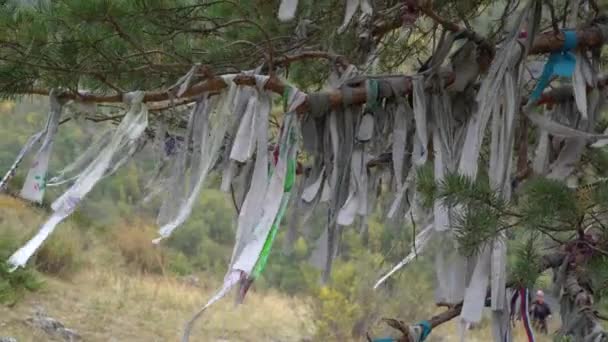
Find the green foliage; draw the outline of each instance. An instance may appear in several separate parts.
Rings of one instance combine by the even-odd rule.
[[[423,261],[410,266],[392,279],[384,288],[373,290],[373,284],[377,279],[377,267],[384,257],[379,254],[362,251],[358,255],[347,260],[342,259],[336,262],[332,272],[330,285],[320,287],[313,293],[318,299],[313,307],[315,314],[315,324],[317,328],[316,340],[332,340],[340,341],[359,340],[364,338],[366,332],[374,328],[380,317],[386,317],[397,316],[406,321],[412,321],[432,315],[433,307],[426,302],[431,298],[430,269]]]
[[[11,305],[15,304],[18,300],[22,298],[26,292],[38,290],[43,284],[34,270],[29,267],[25,268],[20,268],[10,273],[9,265],[5,262],[15,248],[18,248],[17,242],[20,240],[10,231],[0,231],[0,304]]]
[[[42,282],[33,270],[29,269],[20,269],[10,273],[8,265],[3,261],[0,265],[0,304],[11,305],[15,304],[20,299],[23,297],[26,291],[36,291],[42,286]]]
[[[38,87],[71,89],[84,88],[98,92],[122,90],[155,89],[172,84],[195,63],[212,66],[217,74],[251,69],[270,62],[270,56],[276,60],[286,54],[296,54],[304,45],[309,50],[323,50],[346,54],[354,61],[363,59],[356,33],[352,29],[341,35],[334,34],[344,14],[343,3],[331,1],[300,2],[299,15],[309,22],[280,23],[276,16],[279,1],[257,1],[259,0],[207,2],[148,0],[139,1],[70,0],[66,1],[49,1],[48,6],[15,8],[4,3],[0,4],[0,32],[7,42],[0,50],[0,89],[6,98],[31,89],[35,83]],[[293,63],[290,73],[303,87],[318,86],[327,70],[327,61],[311,62],[303,61]],[[299,23],[298,35],[293,35]]]
[[[606,302],[608,294],[608,257],[603,255],[597,255],[586,265],[585,269],[587,277],[591,280],[592,287],[594,290],[594,295],[596,300]]]
[[[442,200],[443,204],[452,209],[453,224],[461,252],[470,256],[475,254],[487,243],[497,236],[499,232],[510,228],[507,218],[508,204],[500,194],[490,189],[487,180],[479,177],[475,182],[468,177],[457,174],[448,174],[439,185],[438,198]]]
[[[234,209],[227,195],[217,190],[208,189],[202,192],[198,205],[200,209],[193,212],[188,221],[177,229],[167,241],[168,246],[186,256],[190,262],[193,269],[209,271],[218,274],[223,273],[230,260],[230,253],[234,238],[233,215]]]
[[[422,206],[426,208],[432,208],[435,198],[437,194],[437,185],[434,178],[434,173],[431,165],[425,163],[425,165],[418,167],[416,171],[416,186],[417,190],[422,196]]]
[[[174,274],[181,276],[189,275],[193,273],[194,271],[193,267],[189,259],[181,252],[177,251],[178,252],[173,252],[168,255],[167,259],[168,266],[168,270]]]
[[[79,231],[71,226],[67,227],[63,227],[50,237],[41,247],[37,252],[35,256],[35,265],[38,270],[45,273],[67,277],[71,275],[79,269],[82,265],[82,258],[81,253],[84,252],[83,248],[86,244]]]
[[[536,237],[532,236],[526,240],[526,242],[516,247],[515,251],[516,257],[510,271],[510,277],[518,286],[522,286],[528,288],[534,288],[535,285],[541,273],[540,270],[540,255],[538,252],[539,248]]]
[[[524,188],[522,199],[519,206],[519,211],[523,217],[521,221],[527,228],[532,229],[571,230],[575,228],[580,217],[581,211],[578,205],[578,201],[573,190],[569,189],[563,182],[544,178],[536,178],[529,181]]]

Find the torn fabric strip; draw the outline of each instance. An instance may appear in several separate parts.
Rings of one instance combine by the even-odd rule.
[[[79,176],[74,183],[65,193],[52,203],[51,207],[54,211],[50,218],[46,221],[36,235],[10,257],[8,261],[12,269],[24,266],[28,260],[54,230],[59,223],[73,212],[77,206],[97,183],[111,166],[112,159],[116,153],[133,145],[144,131],[148,123],[148,110],[142,102],[144,96],[143,92],[133,92],[125,95],[125,102],[130,104],[129,110],[115,131],[111,141],[88,166]]]
[[[283,123],[276,152],[276,163],[270,176],[261,170],[267,169],[267,140],[259,139],[257,143],[257,153],[256,168],[260,174],[255,175],[239,216],[236,241],[230,267],[221,290],[188,322],[182,341],[188,341],[189,332],[193,324],[203,311],[226,294],[238,282],[241,286],[238,302],[242,301],[250,285],[260,274],[264,268],[280,223],[284,214],[295,180],[297,146],[298,148],[299,126],[295,112],[296,108],[305,101],[306,95],[295,88],[290,93],[286,94],[288,106]],[[267,120],[259,122],[256,136],[260,137],[266,132]],[[268,115],[266,111],[258,111],[258,114]],[[261,205],[261,210],[257,209],[257,204]],[[236,274],[240,276],[236,282]],[[257,186],[262,187],[259,192]]]
[[[427,245],[429,240],[433,236],[434,230],[433,225],[428,225],[417,235],[415,239],[415,243],[416,249],[412,251],[400,262],[396,265],[386,274],[378,280],[374,286],[374,289],[376,289],[390,277],[396,272],[408,264],[415,259],[418,254],[423,252]]]
[[[44,134],[45,131],[43,130],[31,136],[21,150],[17,156],[14,162],[0,182],[0,192],[8,185],[9,180],[16,174],[16,171],[24,157],[28,154],[32,147],[38,143]]]
[[[41,203],[45,192],[49,163],[53,148],[54,139],[57,132],[60,118],[61,117],[63,104],[61,103],[55,90],[51,90],[49,96],[50,108],[45,131],[45,136],[41,146],[33,160],[20,194],[21,197],[32,202]]]
[[[289,21],[295,18],[295,16],[297,9],[298,4],[298,0],[281,0],[280,7],[279,6],[278,16],[279,20],[284,22]]]
[[[91,163],[103,148],[105,146],[109,143],[112,137],[113,130],[106,130],[99,138],[95,139],[81,155],[77,157],[75,161],[68,165],[55,176],[48,181],[47,186],[48,187],[61,185],[69,182],[75,180],[85,167]]]

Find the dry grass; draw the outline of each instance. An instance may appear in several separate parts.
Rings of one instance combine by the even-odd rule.
[[[131,222],[125,222],[114,228],[110,237],[110,241],[114,242],[128,266],[136,270],[141,273],[148,273],[165,274],[166,254],[165,250],[152,244],[151,241],[157,237],[157,232],[152,226],[140,220],[134,220]]]
[[[41,336],[32,331],[21,322],[37,304],[47,309],[48,314],[81,333],[85,341],[178,341],[183,324],[196,309],[209,298],[212,292],[180,284],[176,280],[157,276],[132,276],[119,272],[93,270],[82,272],[69,283],[54,279],[47,279],[47,286],[41,292],[31,295],[13,308],[0,307],[0,330],[6,335],[14,336],[20,341],[40,341]],[[244,305],[235,308],[228,298],[211,309],[197,324],[192,341],[216,341],[220,339],[231,341],[298,341],[312,333],[306,302],[274,293],[259,295],[254,292],[249,294]]]
[[[82,267],[70,277],[43,276],[45,284],[41,291],[30,293],[13,307],[0,306],[0,336],[13,336],[21,342],[32,341],[47,341],[49,337],[25,325],[23,320],[32,315],[35,308],[41,305],[47,313],[80,333],[86,341],[178,341],[184,324],[198,307],[211,297],[220,284],[217,280],[200,276],[202,288],[187,286],[174,277],[162,276],[163,252],[154,248],[150,242],[154,235],[144,222],[134,221],[113,228],[103,236],[95,236],[93,232],[86,232],[86,239],[75,234],[83,234],[81,229],[75,228],[75,223],[69,220],[60,225],[47,242],[48,246],[58,240],[58,246],[75,247],[69,240],[91,242],[77,250],[82,260]],[[250,291],[244,304],[238,307],[232,305],[234,296],[230,295],[207,312],[194,329],[191,341],[298,341],[313,334],[312,320],[305,300],[292,298],[273,291],[262,294]],[[47,215],[41,210],[30,207],[20,200],[0,195],[0,233],[11,232],[13,237],[23,242],[33,234]],[[53,263],[53,269],[62,269]],[[43,250],[42,254],[48,256],[49,252]]]

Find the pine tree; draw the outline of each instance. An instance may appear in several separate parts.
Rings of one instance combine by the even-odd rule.
[[[236,73],[235,83],[255,86],[255,79],[245,71],[272,76],[265,89],[288,96],[292,84],[309,93],[308,101],[296,109],[302,121],[315,120],[318,128],[330,125],[318,117],[329,116],[332,109],[361,106],[361,122],[366,115],[391,112],[390,119],[413,112],[416,120],[409,120],[401,158],[392,154],[397,148],[391,122],[375,121],[385,139],[366,149],[376,157],[365,164],[365,173],[376,168],[391,174],[391,180],[374,184],[377,189],[398,193],[397,186],[416,182],[416,188],[404,195],[419,194],[419,205],[429,213],[444,207],[450,212],[450,230],[461,257],[472,259],[505,238],[514,261],[508,269],[507,288],[532,288],[546,269],[553,269],[557,289],[562,293],[561,308],[565,324],[559,334],[580,340],[607,341],[608,337],[598,321],[603,317],[594,304],[607,294],[608,274],[608,182],[603,179],[608,159],[602,149],[588,149],[568,175],[578,177],[589,170],[592,176],[582,180],[582,186],[568,186],[565,177],[545,177],[549,171],[532,172],[533,147],[541,144],[543,132],[549,131],[548,162],[555,162],[572,139],[583,139],[579,153],[599,137],[587,136],[605,128],[594,105],[603,101],[606,80],[594,74],[602,62],[601,52],[608,30],[604,1],[533,0],[529,2],[481,0],[454,1],[406,0],[359,1],[297,0],[297,18],[283,23],[276,18],[281,1],[108,0],[0,1],[0,96],[48,95],[51,89],[60,89],[62,98],[84,103],[117,103],[126,92],[145,90],[144,100],[153,112],[147,135],[154,136],[160,118],[176,131],[186,127],[188,118],[174,108],[192,104],[201,93],[218,93],[227,86],[219,76]],[[547,53],[553,58],[576,59],[574,79],[565,81],[566,91],[556,87],[535,97],[536,75],[527,84],[519,71]],[[455,132],[473,119],[487,114],[493,128],[482,127],[481,138],[490,147],[482,146],[474,177],[457,171],[458,158],[465,153],[455,148],[467,130]],[[400,341],[422,341],[432,328],[458,316],[466,303],[452,302],[447,311],[424,324],[410,325],[391,319],[387,323],[404,333]],[[353,65],[362,71],[341,88],[318,92],[327,80]],[[417,171],[397,177],[396,163],[414,165],[416,138],[426,153]],[[327,279],[339,236],[328,219],[329,242],[326,275]],[[300,154],[298,173],[311,172],[319,154]],[[500,155],[506,162],[503,184],[497,184],[491,171]],[[113,112],[99,110],[86,118],[93,121],[120,120]],[[554,105],[559,109],[542,117],[520,102],[535,106]],[[175,82],[190,71],[192,79],[181,94],[175,93]],[[561,29],[575,29],[576,52],[563,47],[570,36]],[[334,157],[347,159],[340,163],[349,174],[352,150]],[[353,18],[343,26],[344,14],[355,3],[358,7]],[[419,132],[420,106],[424,107],[425,137]],[[327,106],[324,113],[315,113],[313,98]],[[345,188],[357,177],[340,176]],[[445,164],[451,172],[437,171],[438,160]],[[560,127],[542,120],[553,114]],[[340,129],[353,124],[341,116]],[[354,139],[347,143],[357,147],[365,143]],[[348,191],[334,197],[346,202]],[[278,127],[281,120],[273,115],[272,122]],[[506,118],[514,111],[521,119]]]

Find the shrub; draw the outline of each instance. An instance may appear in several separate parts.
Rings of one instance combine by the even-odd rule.
[[[72,226],[61,227],[57,229],[41,247],[36,254],[35,259],[36,268],[40,271],[45,273],[64,277],[68,277],[78,270],[82,263],[81,253],[83,252],[84,240],[80,231]]]
[[[231,247],[229,246],[221,245],[210,239],[205,239],[200,243],[198,255],[194,257],[192,262],[194,266],[203,271],[209,272],[216,275],[223,275],[229,263],[231,254]]]
[[[112,238],[112,242],[117,246],[127,265],[143,273],[165,274],[166,253],[158,246],[152,245],[152,240],[156,237],[154,228],[140,221],[130,224],[126,222],[120,225],[113,231]]]
[[[9,305],[13,305],[23,296],[26,291],[34,291],[40,288],[42,284],[35,271],[30,268],[18,269],[13,272],[9,272],[9,266],[5,261],[16,248],[19,240],[15,234],[14,235],[10,230],[1,232],[0,237],[0,303]]]
[[[360,340],[366,332],[375,327],[380,317],[398,317],[406,322],[414,321],[423,317],[431,317],[433,307],[428,305],[428,301],[432,299],[432,284],[428,266],[421,260],[405,269],[388,281],[393,286],[386,286],[374,291],[373,286],[379,275],[378,268],[383,259],[382,255],[363,251],[348,260],[339,259],[334,263],[330,285],[320,287],[316,292],[313,308],[315,322],[317,329],[316,340]]]
[[[168,270],[173,273],[182,276],[189,275],[193,273],[193,267],[189,260],[183,253],[179,252],[173,252],[169,253],[167,262],[168,264]]]

